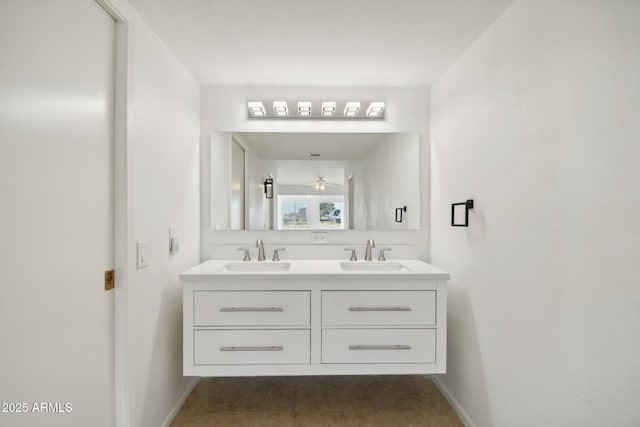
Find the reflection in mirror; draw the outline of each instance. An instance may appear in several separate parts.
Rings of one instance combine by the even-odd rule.
[[[216,230],[271,230],[416,229],[420,227],[419,136],[415,133],[242,133],[214,132],[211,136],[211,229]],[[396,222],[396,208],[408,206],[401,222]],[[265,186],[268,179],[274,180],[267,191],[274,197],[268,198]]]

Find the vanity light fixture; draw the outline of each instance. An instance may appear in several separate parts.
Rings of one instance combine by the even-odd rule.
[[[371,102],[368,108],[367,107],[366,116],[369,117],[375,117],[379,116],[383,113],[385,106],[384,102]]]
[[[273,199],[273,179],[271,178],[266,178],[264,182],[264,193],[266,198],[269,199]]]
[[[288,106],[286,101],[274,101],[273,104],[273,108],[277,117],[284,117],[288,116]]]
[[[298,112],[299,116],[303,117],[312,115],[311,114],[312,108],[311,102],[305,101],[307,102],[298,102]]]
[[[334,102],[328,102],[324,101],[326,102],[322,102],[322,116],[326,117],[329,116],[333,116],[335,112],[336,108],[336,103]]]
[[[269,99],[247,101],[247,119],[265,120],[263,119],[295,120],[383,120],[386,112],[384,101],[372,101],[365,98],[358,101],[354,100],[348,101],[331,101],[309,100],[305,101],[289,100],[274,101]]]
[[[250,112],[253,117],[265,117],[266,115],[265,109],[263,103],[261,102],[248,102],[248,108]]]
[[[357,116],[360,109],[360,102],[347,102],[345,107],[344,114],[345,117],[355,117]]]

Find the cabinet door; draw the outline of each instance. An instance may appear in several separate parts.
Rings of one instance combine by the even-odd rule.
[[[337,363],[435,363],[435,329],[322,329],[322,363],[326,364]]]
[[[436,325],[436,291],[323,291],[322,296],[322,325]]]
[[[195,291],[194,296],[194,326],[303,326],[310,325],[310,291]]]
[[[194,365],[225,364],[310,364],[310,330],[195,330],[194,335]]]

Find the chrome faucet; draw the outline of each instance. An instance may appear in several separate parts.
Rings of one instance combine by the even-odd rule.
[[[367,261],[372,261],[372,248],[375,248],[375,243],[373,239],[369,239],[367,242],[365,251],[365,255],[364,260]]]
[[[263,241],[260,239],[259,238],[256,242],[256,246],[258,249],[258,257],[257,261],[265,261],[265,257]]]

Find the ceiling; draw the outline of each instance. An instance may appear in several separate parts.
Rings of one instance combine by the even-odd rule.
[[[289,160],[333,160],[356,161],[366,158],[369,153],[386,134],[380,133],[276,133],[262,132],[250,133],[245,132],[239,134],[256,152],[257,156],[262,159]],[[310,153],[321,154],[317,157],[311,157]]]
[[[302,167],[288,166],[277,169],[277,181],[278,185],[306,185],[313,189],[314,184],[318,181],[319,177],[323,178],[327,186],[335,186],[342,189],[345,179],[344,172],[344,168],[323,166],[315,166],[311,165],[308,167]]]
[[[227,85],[350,86],[427,87],[447,69],[500,14],[513,0],[322,0],[128,0],[138,12],[201,84]]]

